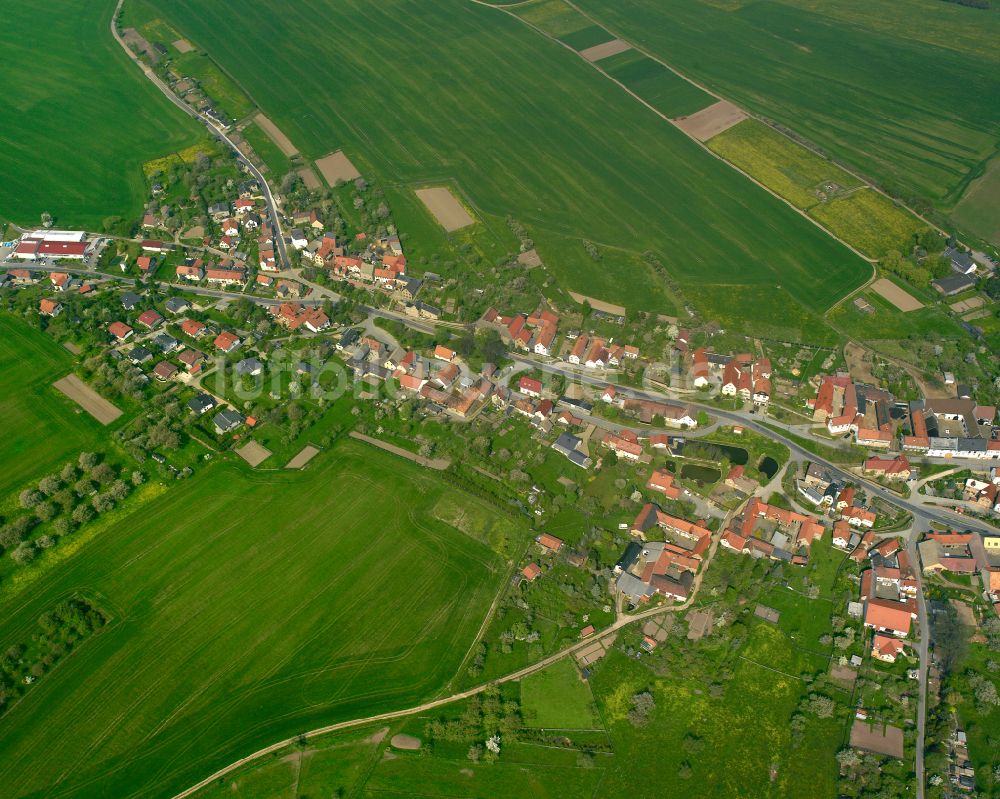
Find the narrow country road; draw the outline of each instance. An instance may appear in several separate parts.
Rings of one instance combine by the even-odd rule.
[[[274,239],[284,271],[291,268],[276,203],[269,185],[260,171],[239,149],[231,139],[208,117],[200,113],[186,104],[131,50],[119,33],[117,23],[124,0],[118,0],[110,22],[111,33],[116,41],[128,56],[171,103],[204,125],[212,136],[220,140],[232,150],[237,160],[242,163],[257,181],[263,193],[268,213],[275,232]]]

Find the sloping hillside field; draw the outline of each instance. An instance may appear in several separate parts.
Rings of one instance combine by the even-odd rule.
[[[199,125],[172,106],[129,59],[111,35],[109,28],[116,0],[25,0],[4,5],[3,42],[0,60],[0,86],[4,87],[3,121],[0,125],[0,215],[25,225],[38,224],[41,212],[50,212],[62,226],[98,228],[105,217],[140,214],[145,192],[141,164],[192,144],[200,140]]]
[[[162,15],[194,41],[212,41],[212,56],[247,87],[264,110],[311,160],[340,147],[361,152],[388,184],[437,185],[454,180],[479,214],[516,218],[528,228],[543,259],[564,287],[628,306],[656,310],[667,289],[651,270],[646,274],[614,270],[615,252],[653,252],[681,284],[729,295],[743,285],[773,286],[777,304],[797,303],[822,311],[871,273],[863,262],[805,219],[702,150],[572,52],[505,12],[462,0],[317,0],[307,6],[272,2],[252,3],[235,15],[223,0],[156,0]],[[590,240],[611,255],[596,263],[576,241]],[[215,38],[209,32],[224,29],[229,35]]]
[[[222,463],[211,466],[144,508],[143,518],[128,518],[106,531],[75,556],[0,608],[2,651],[36,631],[37,619],[69,594],[81,591],[93,597],[110,622],[37,682],[0,720],[0,793],[6,796],[170,796],[225,764],[267,744],[320,725],[414,704],[440,691],[459,666],[505,573],[498,557],[484,545],[434,519],[429,510],[445,495],[465,505],[478,503],[410,463],[349,442],[315,460],[307,472],[262,474]]]

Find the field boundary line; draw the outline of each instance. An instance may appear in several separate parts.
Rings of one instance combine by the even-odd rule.
[[[926,218],[904,202],[886,192],[871,179],[862,174],[852,165],[847,165],[822,150],[819,145],[803,137],[793,136],[769,118],[743,108],[750,118],[755,119],[794,143],[823,159],[841,168],[864,183],[866,187],[870,188],[884,196],[896,205],[906,210],[940,234],[948,236],[948,232]],[[571,0],[561,1],[594,24],[602,28],[611,35],[629,43],[632,48],[665,67],[679,77],[698,88],[722,100],[733,101],[702,85],[667,62],[628,39],[614,33],[612,29],[580,8]],[[985,161],[991,160],[997,153],[993,153]],[[503,9],[507,6],[492,6]]]
[[[587,60],[569,45],[554,37],[535,25],[503,7],[492,5],[482,0],[468,0],[473,4],[500,11],[516,19],[522,24],[577,56],[581,62],[585,63],[681,133],[713,158],[723,163],[763,190],[843,246],[871,267],[872,274],[865,283],[869,283],[876,278],[876,260],[865,255],[859,250],[835,234],[831,230],[754,177],[733,163],[712,150],[708,146],[686,131],[671,118],[651,104],[601,67],[599,63]],[[562,1],[614,36],[604,25],[582,12],[568,0]],[[634,49],[651,58],[672,71],[677,72],[672,67],[633,45]],[[815,311],[802,303],[792,292],[787,292],[798,304],[810,311]],[[699,88],[704,88],[685,76],[675,73],[680,77]],[[722,100],[727,99],[707,90],[710,95]],[[738,105],[750,118],[758,119]],[[828,309],[824,309],[820,315],[825,315]]]

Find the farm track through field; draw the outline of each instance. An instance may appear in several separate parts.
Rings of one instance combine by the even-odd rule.
[[[701,569],[695,578],[689,598],[684,602],[673,606],[652,608],[629,616],[621,615],[611,626],[597,634],[575,643],[535,663],[499,678],[463,691],[409,708],[341,722],[309,731],[300,735],[270,745],[234,762],[187,789],[175,795],[172,799],[185,799],[237,769],[294,743],[303,736],[307,739],[317,736],[378,722],[404,718],[477,695],[495,685],[520,680],[606,638],[615,636],[622,628],[657,615],[682,612],[692,607],[699,593],[703,578],[718,551],[721,533],[726,527],[733,511],[720,526],[720,532],[713,534],[712,542]]]

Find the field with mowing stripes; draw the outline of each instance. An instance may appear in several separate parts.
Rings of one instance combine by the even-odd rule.
[[[185,147],[203,138],[196,123],[168,102],[139,71],[111,36],[109,26],[116,0],[60,0],[56,4],[27,0],[5,7],[3,57],[0,61],[0,85],[6,86],[4,120],[0,128],[0,172],[4,176],[0,196],[0,215],[26,225],[37,225],[42,212],[50,212],[60,226],[99,229],[104,217],[139,215],[146,192],[141,166],[145,161]]]
[[[511,214],[527,228],[544,262],[562,287],[635,309],[660,310],[670,302],[668,288],[637,256],[651,250],[681,284],[711,289],[723,284],[783,286],[774,301],[824,310],[868,275],[864,263],[813,225],[706,153],[574,54],[503,11],[456,0],[390,0],[385,3],[321,0],[309,8],[253,4],[234,17],[224,2],[156,2],[162,14],[191,41],[203,41],[207,31],[225,28],[233,34],[216,40],[210,55],[243,84],[255,86],[255,99],[311,160],[339,145],[359,155],[387,185],[458,185],[474,213],[490,228]],[[326,46],[326,29],[379,31],[377,36],[352,36],[349,46],[332,50]],[[585,239],[597,244],[599,259],[593,259],[581,243]],[[376,109],[369,100],[373,96],[384,98]],[[327,25],[313,24],[318,13]]]
[[[633,49],[610,57],[601,61],[600,67],[637,94],[655,108],[671,118],[690,115],[715,103],[716,98],[672,72],[660,63]]]
[[[50,338],[21,320],[8,316],[0,316],[0,386],[4,387],[0,401],[0,415],[4,420],[5,433],[0,439],[0,497],[4,497],[51,470],[60,468],[66,460],[74,459],[84,449],[102,448],[102,426],[53,387],[52,383],[70,373],[74,358]]]
[[[610,29],[735,102],[787,126],[901,195],[925,198],[946,209],[955,203],[978,164],[995,152],[1000,131],[1000,104],[989,100],[1000,95],[1000,51],[994,46],[1000,35],[1000,14],[932,0],[903,0],[876,6],[854,0],[754,0],[724,4],[707,0],[578,0],[577,7]]]
[[[169,796],[236,758],[274,741],[323,724],[417,703],[438,693],[458,668],[506,571],[498,557],[483,544],[434,519],[428,510],[445,495],[465,504],[478,504],[419,467],[359,444],[343,443],[313,462],[306,472],[253,473],[241,466],[217,462],[144,508],[143,519],[127,518],[34,584],[30,595],[14,596],[0,611],[5,620],[0,647],[22,639],[41,613],[72,589],[94,595],[111,618],[110,624],[48,674],[6,715],[0,728],[4,793],[14,796],[54,790],[61,796]]]

